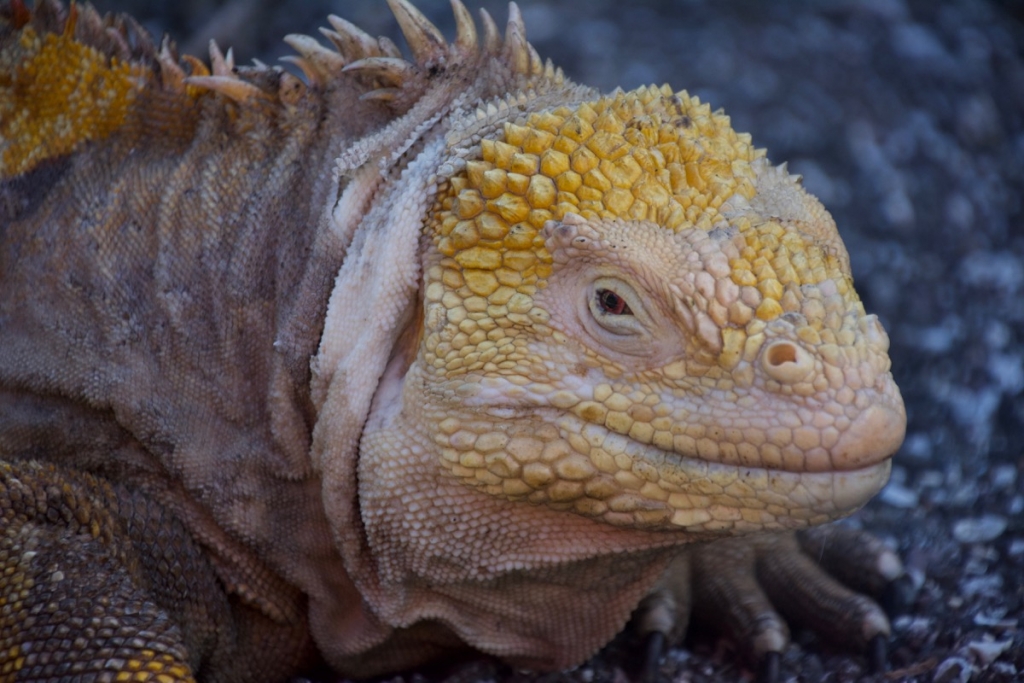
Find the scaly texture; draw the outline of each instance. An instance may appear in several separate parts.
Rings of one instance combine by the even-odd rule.
[[[578,664],[619,631],[642,599],[641,628],[679,635],[690,608],[710,605],[755,657],[784,648],[787,632],[753,577],[755,563],[769,598],[783,596],[826,633],[865,642],[889,629],[878,607],[827,579],[784,532],[836,519],[861,505],[882,485],[904,429],[903,405],[889,373],[886,334],[855,296],[845,250],[829,214],[719,113],[666,85],[604,95],[572,83],[530,48],[515,4],[503,38],[487,14],[479,30],[461,3],[453,2],[458,35],[451,44],[405,0],[389,0],[413,57],[334,16],[324,33],[333,50],[305,36],[288,36],[304,79],[265,66],[241,67],[213,44],[208,65],[151,41],[132,21],[42,2],[31,13],[17,0],[0,12],[0,448],[5,535],[0,546],[0,679],[57,678],[71,671],[208,680],[278,680],[325,661],[344,675],[379,675],[471,646],[522,666],[548,670]],[[870,572],[891,578],[900,568],[885,550],[867,543]],[[110,654],[123,637],[112,624],[136,633],[137,651]],[[780,532],[776,541],[733,538],[754,531]],[[68,627],[90,635],[69,649]]]
[[[73,25],[61,35],[47,34],[41,38],[30,26],[22,31],[17,50],[4,54],[2,60],[10,75],[1,99],[9,105],[17,99],[26,105],[16,110],[0,112],[3,123],[0,135],[13,142],[4,150],[3,165],[5,174],[16,175],[32,168],[40,159],[64,155],[81,142],[105,138],[123,125],[133,104],[136,91],[133,81],[139,78],[138,67],[112,59],[74,40],[72,36]],[[30,91],[32,97],[19,97],[17,93]]]

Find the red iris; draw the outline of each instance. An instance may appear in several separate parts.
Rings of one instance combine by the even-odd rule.
[[[614,315],[632,315],[632,312],[625,300],[613,291],[605,289],[599,289],[596,293],[598,298],[598,302],[602,311],[607,314]]]

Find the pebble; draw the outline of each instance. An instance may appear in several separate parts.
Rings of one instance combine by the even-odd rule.
[[[959,270],[961,278],[969,285],[981,288],[991,288],[1007,293],[1017,292],[1024,283],[1024,266],[1016,255],[1010,252],[978,251],[970,254],[961,261]]]
[[[919,333],[918,344],[920,349],[937,354],[942,354],[947,352],[966,335],[963,319],[959,315],[952,314],[946,316],[939,324],[921,329]]]
[[[973,623],[979,626],[986,627],[998,631],[1012,631],[1017,628],[1018,622],[1013,616],[1007,617],[1007,609],[1004,607],[997,607],[990,611],[976,614],[973,618]]]
[[[1002,576],[995,574],[962,580],[960,583],[960,596],[964,598],[971,598],[977,596],[994,597],[1001,596],[1004,584]]]
[[[1006,529],[1008,522],[1006,518],[1000,515],[987,514],[979,517],[959,520],[954,525],[952,531],[954,538],[961,543],[983,543],[991,541],[1001,536]]]
[[[990,474],[990,478],[993,488],[997,490],[1010,489],[1015,485],[1017,478],[1017,469],[1013,464],[1005,463],[993,467]]]
[[[998,109],[988,93],[967,98],[959,103],[957,107],[956,127],[959,138],[971,146],[978,147],[993,145],[999,141],[1002,131]]]
[[[1018,670],[1016,666],[1010,662],[995,662],[990,668],[990,670],[994,675],[1003,677],[1003,680],[1016,680],[1014,677],[1018,674]],[[999,677],[993,680],[1000,680]]]
[[[899,633],[920,635],[934,629],[934,620],[923,616],[901,615],[895,618],[892,623],[894,629]]]
[[[967,647],[970,652],[982,666],[987,666],[993,662],[1004,652],[1010,648],[1014,642],[1011,638],[1004,641],[993,641],[989,640],[973,641],[968,643]]]
[[[969,199],[960,193],[954,193],[946,200],[945,211],[947,221],[961,230],[968,230],[976,219],[973,205]]]
[[[959,482],[956,488],[950,491],[948,498],[949,505],[954,508],[967,508],[973,505],[980,495],[978,487],[974,481],[967,479],[963,479],[960,473],[956,475]],[[951,478],[947,471],[947,480]]]
[[[985,329],[984,336],[984,340],[989,349],[995,351],[1004,349],[1012,340],[1012,336],[1011,331],[1008,325],[1002,321],[994,320],[989,322]]]
[[[1024,389],[1024,356],[1017,353],[992,353],[988,359],[987,368],[990,375],[1004,393],[1012,396]]]
[[[934,449],[932,441],[928,434],[920,432],[916,432],[907,435],[906,439],[900,452],[901,456],[906,456],[917,462],[923,463],[932,459]]]
[[[1013,516],[1017,516],[1024,513],[1024,495],[1015,495],[1010,501],[1008,508],[1008,513]]]
[[[970,679],[973,673],[973,668],[970,662],[961,657],[950,657],[938,665],[934,672],[933,683],[967,683]]]
[[[906,570],[907,577],[910,579],[913,592],[916,593],[921,590],[927,578],[925,571],[916,567],[908,567]]]
[[[919,500],[919,496],[917,492],[896,482],[891,482],[884,487],[879,495],[879,500],[894,507],[904,509],[911,509],[917,507]]]
[[[952,386],[943,400],[952,411],[954,417],[960,425],[964,427],[975,443],[985,443],[990,436],[995,416],[1003,394],[994,387],[982,387],[975,390],[966,386]]]

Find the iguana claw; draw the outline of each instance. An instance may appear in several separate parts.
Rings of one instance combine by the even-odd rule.
[[[644,643],[644,658],[643,667],[639,680],[645,683],[656,683],[659,663],[664,655],[668,645],[666,634],[660,631],[652,631],[645,636]]]
[[[781,661],[781,656],[779,652],[773,651],[765,654],[758,666],[757,678],[756,679],[757,683],[775,683],[779,680]]]
[[[887,644],[888,640],[886,636],[882,634],[878,634],[871,639],[868,645],[866,656],[868,660],[868,666],[869,672],[873,674],[884,673],[888,667],[888,648]]]

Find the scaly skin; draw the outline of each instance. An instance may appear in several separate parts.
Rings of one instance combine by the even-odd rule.
[[[391,0],[414,59],[332,17],[334,52],[304,37],[290,37],[307,82],[263,67],[240,71],[214,47],[210,66],[153,46],[127,19],[108,29],[89,9],[64,17],[45,2],[32,13],[13,2],[0,35],[0,450],[12,481],[31,471],[30,492],[53,484],[82,489],[82,509],[112,510],[106,535],[44,524],[44,531],[110,559],[129,605],[152,598],[157,622],[173,618],[179,641],[150,654],[152,666],[212,680],[276,679],[314,663],[308,639],[339,673],[370,676],[406,667],[468,644],[522,666],[551,669],[579,663],[618,632],[645,595],[653,629],[679,635],[690,606],[710,605],[758,656],[785,646],[785,627],[756,587],[753,565],[763,559],[769,596],[806,584],[790,602],[840,595],[859,606],[852,628],[865,641],[889,628],[875,606],[826,582],[790,541],[733,537],[803,528],[841,517],[865,502],[883,484],[906,421],[889,369],[886,334],[855,296],[844,246],[828,213],[718,112],[667,85],[604,96],[570,82],[528,46],[514,5],[504,41],[486,16],[481,42],[465,8],[454,2],[459,35],[450,46],[411,6]],[[174,569],[138,559],[149,547],[119,526],[134,523],[117,502],[137,495],[195,543],[174,544],[191,579],[223,585],[224,599],[205,617],[176,617],[190,597],[156,589]],[[58,675],[16,654],[41,646],[20,627],[25,607],[0,620],[0,677]],[[20,511],[13,484],[0,499],[0,512],[19,515],[0,551],[4,569],[23,567],[25,546],[39,533]],[[56,593],[37,567],[29,583],[0,579],[0,598],[43,605]],[[86,566],[56,552],[72,590],[95,591]],[[80,660],[114,672],[101,636]],[[802,610],[826,623],[843,610],[817,601]],[[116,599],[103,616],[117,618],[128,609]],[[234,634],[210,641],[210,622]],[[688,543],[728,538],[690,551]]]

